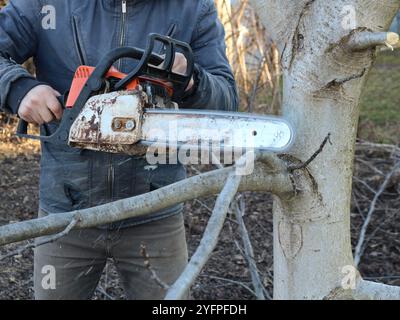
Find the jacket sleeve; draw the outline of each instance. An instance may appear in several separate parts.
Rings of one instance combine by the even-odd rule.
[[[201,10],[198,21],[193,34],[191,45],[194,53],[195,65],[195,89],[182,100],[181,108],[204,109],[209,109],[233,111],[238,111],[238,95],[236,85],[233,74],[226,55],[225,34],[224,28],[218,18],[218,15],[213,0],[203,0],[201,6]]]
[[[29,90],[40,84],[27,70],[20,65],[29,58],[35,55],[37,43],[37,29],[40,25],[40,8],[37,1],[33,0],[11,0],[4,8],[0,10],[0,111],[7,111],[13,113],[17,113],[20,102]]]

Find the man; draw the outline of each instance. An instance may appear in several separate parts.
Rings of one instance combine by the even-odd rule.
[[[234,79],[225,54],[224,31],[220,23],[212,0],[101,0],[91,1],[69,0],[11,0],[9,4],[0,11],[0,105],[2,109],[12,112],[30,123],[47,124],[48,130],[54,131],[63,111],[56,97],[69,88],[74,72],[79,65],[96,65],[101,58],[113,48],[126,45],[144,48],[148,34],[152,32],[166,35],[188,43],[192,46],[196,63],[194,76],[186,91],[180,107],[237,110],[238,101]],[[164,282],[173,283],[187,264],[187,251],[181,205],[138,219],[132,219],[97,228],[75,231],[55,243],[42,246],[35,250],[34,281],[36,299],[87,299],[92,296],[108,258],[112,258],[120,275],[128,299],[161,299],[165,293],[151,278],[140,253],[140,244],[144,244],[152,266]],[[185,169],[180,165],[165,165],[150,169],[143,157],[130,157],[123,155],[80,150],[43,143],[42,148],[40,188],[40,216],[90,207],[148,192],[185,178]],[[36,69],[36,79],[30,76],[19,64],[33,56]],[[114,65],[124,73],[132,70],[135,62],[129,59],[122,59]],[[178,54],[174,67],[175,72],[185,72],[187,59]],[[55,286],[48,283],[51,271],[55,274]],[[162,52],[161,46],[157,51]]]

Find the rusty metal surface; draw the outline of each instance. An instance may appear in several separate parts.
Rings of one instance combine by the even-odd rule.
[[[95,96],[90,98],[73,124],[70,131],[69,144],[74,147],[110,152],[124,152],[139,141],[142,137],[141,128],[143,113],[143,109],[147,102],[145,94],[139,90],[127,91],[114,92]]]

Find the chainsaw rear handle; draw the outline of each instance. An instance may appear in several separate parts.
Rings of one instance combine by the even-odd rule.
[[[28,129],[29,123],[26,121],[22,119],[19,119],[16,134],[18,137],[27,138],[31,139],[40,140],[41,136],[29,135],[28,133]],[[63,110],[65,108],[64,96],[58,96],[57,99],[59,102]],[[47,124],[43,125],[46,126],[46,125]]]

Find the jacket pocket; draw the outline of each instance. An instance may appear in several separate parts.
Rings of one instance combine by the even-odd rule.
[[[63,182],[64,194],[73,210],[87,208],[90,203],[90,166],[90,157],[86,156],[84,151],[72,149],[64,154],[62,162],[63,172]]]

